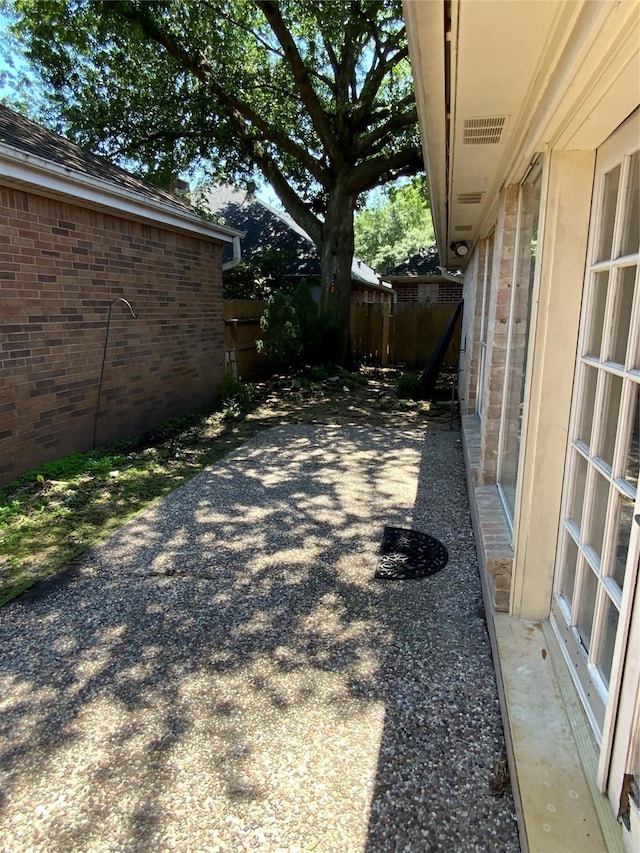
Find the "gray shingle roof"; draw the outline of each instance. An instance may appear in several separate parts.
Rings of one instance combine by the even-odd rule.
[[[129,191],[134,192],[154,201],[172,205],[183,210],[190,210],[189,206],[170,193],[157,188],[134,176],[104,159],[84,149],[61,136],[45,128],[0,104],[0,142],[27,155],[44,159],[60,167],[108,182]]]
[[[267,203],[243,190],[230,185],[213,186],[206,194],[205,205],[213,214],[220,217],[224,225],[247,232],[242,241],[242,257],[246,259],[257,258],[268,249],[279,249],[287,256],[286,273],[291,276],[320,276],[320,263],[316,247],[311,239],[290,216],[277,210]],[[364,263],[354,258],[352,269],[353,280],[379,286],[378,279],[374,271]]]
[[[440,266],[440,261],[438,251],[436,246],[431,246],[415,254],[386,273],[383,278],[387,280],[391,277],[405,277],[412,276],[419,277],[432,276],[442,277],[442,272]]]

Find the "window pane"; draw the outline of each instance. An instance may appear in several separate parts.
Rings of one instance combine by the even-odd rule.
[[[596,454],[612,467],[617,429],[619,420],[623,381],[621,377],[609,374],[604,378],[605,386],[604,404],[601,415],[604,419],[604,429],[600,439],[600,444]]]
[[[595,402],[598,373],[597,369],[587,365],[582,365],[582,378],[583,388],[579,411],[580,414],[576,432],[576,437],[589,447],[591,443],[591,433]]]
[[[608,689],[609,686],[615,642],[618,623],[618,610],[610,599],[605,596],[604,615],[604,619],[602,629],[602,639],[599,654],[598,667],[605,683]]]
[[[636,267],[627,267],[618,271],[618,280],[616,288],[616,296],[613,321],[613,335],[611,360],[623,366],[625,363],[630,326],[635,285]]]
[[[584,577],[580,596],[577,629],[585,649],[588,653],[591,642],[592,627],[597,590],[597,580],[593,572],[585,563]]]
[[[564,537],[565,540],[562,564],[561,587],[560,591],[568,606],[571,607],[573,594],[578,556],[578,549],[573,539],[566,531]]]
[[[632,158],[628,185],[626,192],[626,216],[624,222],[624,232],[622,242],[622,254],[625,255],[639,252],[640,226],[639,215],[640,193],[639,152],[635,152]]]
[[[600,225],[600,238],[596,261],[601,261],[611,259],[612,255],[612,247],[616,208],[621,167],[622,166],[618,165],[605,176],[603,201],[602,206],[602,219]]]
[[[569,516],[580,528],[582,521],[582,517],[587,470],[587,463],[583,456],[573,450],[572,484],[571,499],[569,509]]]
[[[601,558],[602,553],[602,547],[607,508],[609,493],[609,483],[599,472],[594,472],[594,488],[592,496],[591,513],[587,542]]]
[[[633,369],[640,369],[640,335],[636,339],[635,343],[632,347],[628,357],[629,359],[629,367]],[[632,268],[634,272],[628,275],[635,275],[636,281],[635,289],[640,302],[640,280],[637,266]],[[632,331],[637,323],[637,319],[632,326]]]
[[[630,438],[625,471],[625,478],[628,483],[637,488],[640,469],[640,408],[639,403],[640,387],[636,386],[633,394],[634,400],[633,404],[632,419],[633,426]]]
[[[587,345],[585,349],[585,353],[600,359],[604,324],[609,275],[609,271],[602,271],[595,274],[592,281],[592,307]]]
[[[633,521],[634,505],[632,501],[622,495],[618,495],[617,502],[617,534],[616,549],[614,555],[613,576],[619,587],[623,590],[627,555]]]

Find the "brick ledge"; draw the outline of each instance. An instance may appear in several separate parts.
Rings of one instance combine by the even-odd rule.
[[[480,426],[476,415],[467,415],[462,417],[462,437],[470,505],[477,552],[482,578],[488,594],[490,606],[498,612],[509,612],[509,607],[514,553],[511,544],[511,533],[505,517],[496,484],[479,485],[480,445]]]

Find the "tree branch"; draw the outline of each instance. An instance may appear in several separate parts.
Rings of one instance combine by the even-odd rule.
[[[410,147],[389,155],[382,155],[368,159],[356,166],[350,177],[349,184],[350,193],[356,195],[369,190],[382,183],[404,176],[410,176],[424,169],[421,149]]]
[[[391,69],[408,57],[408,47],[405,43],[391,58],[390,55],[398,46],[398,38],[381,46],[380,52],[376,54],[378,61],[373,63],[366,76],[360,92],[359,100],[365,105],[372,104],[385,77]]]
[[[157,21],[150,12],[150,6],[134,7],[130,4],[121,3],[117,0],[103,0],[103,5],[110,9],[112,13],[140,26],[147,37],[159,44],[173,57],[179,61],[183,68],[191,73],[208,89],[212,91],[219,101],[227,110],[227,117],[236,131],[244,134],[247,123],[253,127],[282,150],[300,162],[318,182],[324,185],[328,179],[325,171],[317,159],[306,149],[296,143],[285,134],[280,132],[259,116],[251,106],[237,97],[228,93],[215,77],[209,64],[203,61],[194,59],[178,41],[160,27]]]
[[[252,151],[252,158],[266,179],[275,191],[286,210],[296,222],[302,226],[316,246],[321,245],[322,233],[322,221],[315,216],[308,205],[304,203],[298,194],[290,185],[273,159],[264,152],[259,151],[254,147]]]
[[[313,126],[332,162],[340,162],[340,151],[327,116],[309,79],[309,72],[304,63],[293,38],[282,17],[278,0],[257,0],[257,5],[261,9],[285,53],[296,84],[309,113]]]
[[[377,142],[384,139],[387,135],[417,124],[417,109],[414,104],[413,108],[408,112],[394,115],[387,121],[380,124],[369,133],[359,138],[356,146],[356,150],[359,157],[366,156]],[[413,96],[410,100],[413,102]]]

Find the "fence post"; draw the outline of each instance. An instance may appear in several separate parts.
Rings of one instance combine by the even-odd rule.
[[[391,301],[384,301],[382,307],[382,335],[381,358],[381,363],[383,367],[388,366],[389,360],[389,343],[390,321],[390,317]]]

